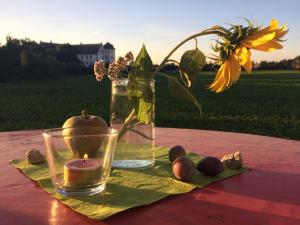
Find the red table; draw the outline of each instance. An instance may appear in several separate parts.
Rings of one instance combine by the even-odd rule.
[[[64,224],[68,225],[73,224],[123,224],[134,225],[149,224],[154,225],[183,224],[201,224],[256,225],[278,224],[295,225],[300,224],[300,141],[287,140],[262,136],[224,132],[197,130],[161,128],[156,129],[157,145],[170,146],[181,143],[186,149],[205,155],[210,155],[220,157],[226,153],[238,150],[243,153],[245,165],[253,169],[250,171],[194,191],[178,196],[171,196],[148,206],[137,207],[115,215],[103,221],[92,220],[73,211],[54,199],[7,162],[11,158],[24,158],[26,151],[36,147],[44,151],[44,145],[40,130],[28,131],[6,132],[0,132],[0,225],[18,224],[22,225],[47,224],[55,225]]]

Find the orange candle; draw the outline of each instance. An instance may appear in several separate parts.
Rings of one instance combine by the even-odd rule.
[[[86,154],[85,154],[83,159],[76,159],[68,161],[64,166],[64,185],[68,187],[81,187],[98,184],[101,180],[101,174],[102,164],[99,160],[93,159],[88,159],[88,155]]]

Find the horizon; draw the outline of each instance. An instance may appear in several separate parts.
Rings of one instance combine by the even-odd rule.
[[[201,2],[193,0],[186,2],[178,0],[161,2],[155,0],[141,4],[137,0],[119,1],[110,2],[93,0],[73,2],[68,0],[63,2],[56,0],[49,2],[36,2],[32,0],[20,3],[16,0],[5,2],[0,0],[1,5],[5,4],[0,15],[0,43],[4,46],[6,36],[20,39],[28,38],[39,43],[40,41],[58,43],[81,44],[90,44],[111,42],[116,49],[116,57],[121,56],[130,50],[136,56],[144,42],[154,63],[158,64],[179,41],[192,34],[217,24],[224,26],[228,23],[244,23],[241,17],[248,18],[266,26],[272,18],[278,19],[280,25],[288,24],[289,32],[286,37],[287,41],[283,43],[283,49],[270,53],[252,51],[252,60],[258,62],[265,60],[270,61],[277,61],[294,58],[300,54],[298,40],[300,36],[300,24],[297,9],[300,5],[296,0],[288,0],[283,3],[279,3],[268,0],[252,2],[245,8],[242,3],[237,3],[233,0],[228,1],[220,7],[221,1],[210,2],[206,0]],[[206,54],[214,52],[210,49],[210,40],[214,40],[214,35],[198,39],[199,47]],[[190,42],[173,55],[177,60],[184,50],[194,47],[194,42]],[[266,9],[266,4],[268,11],[259,11],[260,8]],[[213,13],[208,9],[214,9]],[[205,21],[201,23],[197,21]]]

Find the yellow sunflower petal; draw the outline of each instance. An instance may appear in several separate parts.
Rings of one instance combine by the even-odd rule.
[[[249,54],[246,56],[248,57],[246,63],[241,66],[249,73],[252,71],[252,62],[250,56],[251,58],[251,53],[249,49],[248,52]]]
[[[257,33],[255,32],[249,36],[244,40],[241,43],[247,47],[248,48],[252,48],[256,46],[263,45],[274,39],[276,35],[276,32],[262,32],[258,33],[259,31]]]
[[[212,91],[218,92],[219,89],[223,89],[224,86],[226,82],[224,78],[224,73],[226,69],[227,65],[227,61],[224,62],[226,63],[223,63],[217,72],[216,76],[213,82],[209,87]]]
[[[239,64],[249,73],[251,72],[252,68],[251,54],[250,50],[249,50],[244,46],[242,45],[237,47],[234,54],[238,59]]]
[[[239,79],[241,71],[241,67],[239,63],[239,59],[235,54],[229,57],[230,70],[230,74],[231,82],[229,87],[228,85],[228,88]]]
[[[247,52],[248,52],[247,48],[242,46],[238,46],[235,50],[235,53],[234,53],[237,57],[240,65],[242,65],[246,63],[247,59]]]
[[[280,28],[279,29],[279,24],[277,20],[276,19],[272,19],[269,25],[269,26],[254,32],[247,37],[242,41],[242,44],[246,46],[247,48],[251,48],[264,51],[273,51],[273,50],[281,48],[282,46],[278,43],[273,42],[273,40],[279,41],[280,43],[282,37],[289,31],[285,28],[288,26],[284,25]],[[270,42],[272,43],[267,43]],[[272,46],[274,47],[269,47]]]
[[[278,28],[279,26],[279,24],[277,20],[273,18],[270,22],[269,27],[270,29],[274,30]]]
[[[239,78],[240,74],[241,67],[239,64],[238,59],[237,57],[232,55],[223,63],[218,71],[214,81],[213,82],[209,87],[212,91],[214,91],[218,93],[223,91],[231,86]]]
[[[249,39],[251,41],[255,40],[269,34],[275,32],[273,31],[277,31],[276,30],[279,25],[278,21],[276,19],[272,19],[269,26],[266,27],[254,32],[245,39],[247,40]],[[271,35],[264,38],[271,38],[271,39],[268,40],[270,40],[272,39],[272,36]]]
[[[275,40],[273,40],[263,45],[252,47],[252,49],[258,50],[262,51],[271,52],[277,49],[282,49],[280,48],[284,47]]]

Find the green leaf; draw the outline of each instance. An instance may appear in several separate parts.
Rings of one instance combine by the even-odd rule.
[[[141,122],[145,124],[148,124],[152,122],[153,118],[152,118],[153,116],[154,106],[153,102],[148,102],[143,98],[138,98],[138,104],[136,106],[137,119]]]
[[[138,121],[139,121],[145,124],[148,124],[152,122],[154,118],[153,119],[154,105],[154,93],[151,87],[151,80],[137,77],[132,76],[134,75],[129,74],[129,81],[127,91],[128,89],[128,97],[131,103],[135,110]]]
[[[181,78],[186,86],[189,88],[192,86],[192,83],[197,75],[200,73],[205,64],[205,55],[197,48],[198,49],[186,51],[182,56],[179,65],[179,67]]]
[[[133,65],[133,73],[135,77],[152,78],[151,75],[153,71],[153,64],[151,59],[145,47],[145,45],[143,45]]]
[[[195,105],[199,110],[201,115],[202,115],[202,109],[201,105],[197,99],[193,96],[193,94],[180,83],[177,78],[173,77],[163,73],[158,73],[161,75],[167,78],[169,83],[168,84],[171,95],[175,97],[193,102]]]
[[[154,94],[150,86],[152,76],[153,70],[153,64],[151,59],[144,45],[143,45],[135,61],[132,66],[132,72],[128,75],[129,79],[128,88],[128,96],[130,100],[132,105],[135,109],[136,115],[138,120],[144,124],[148,124],[153,121],[154,99]]]

